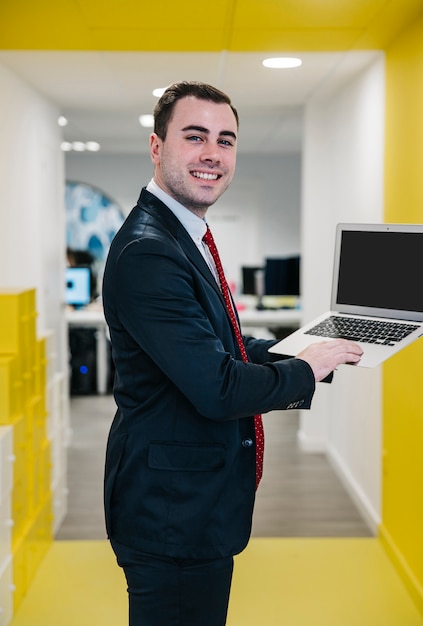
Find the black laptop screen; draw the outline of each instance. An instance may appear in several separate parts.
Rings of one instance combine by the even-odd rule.
[[[347,230],[342,233],[337,294],[337,303],[345,305],[353,305],[383,309],[423,312],[423,234],[418,232],[380,232]]]

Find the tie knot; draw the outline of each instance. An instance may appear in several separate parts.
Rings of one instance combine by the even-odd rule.
[[[208,245],[212,244],[214,242],[212,234],[210,229],[208,225],[207,224],[207,228],[206,232],[203,237],[203,241]]]

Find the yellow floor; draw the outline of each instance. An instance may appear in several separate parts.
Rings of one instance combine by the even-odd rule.
[[[262,539],[254,538],[244,553],[236,558],[232,595],[227,626],[423,626],[423,616],[419,613],[377,539]],[[127,602],[123,574],[116,564],[108,543],[103,541],[55,541],[47,554],[28,593],[13,620],[10,626],[126,626]]]

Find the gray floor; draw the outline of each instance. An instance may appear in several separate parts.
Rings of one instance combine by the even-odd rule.
[[[357,509],[323,454],[302,454],[296,443],[296,435],[298,428],[298,416],[296,412],[273,412],[264,417],[266,444],[264,476],[258,492],[253,527],[253,536],[362,537],[372,535]],[[71,398],[71,426],[73,434],[68,461],[68,484],[69,490],[68,513],[56,536],[57,540],[88,539],[106,539],[102,503],[102,482],[106,439],[115,408],[112,396],[81,396]]]

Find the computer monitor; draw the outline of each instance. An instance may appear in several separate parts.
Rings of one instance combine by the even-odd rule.
[[[243,294],[248,295],[264,295],[257,292],[260,291],[260,287],[258,279],[258,274],[263,272],[264,268],[257,266],[242,266],[242,290]]]
[[[79,308],[88,304],[91,300],[91,278],[90,269],[87,267],[67,267],[65,271],[65,300],[66,304]]]
[[[300,258],[297,254],[296,256],[281,258],[267,258],[265,269],[265,295],[279,295],[300,296]]]

